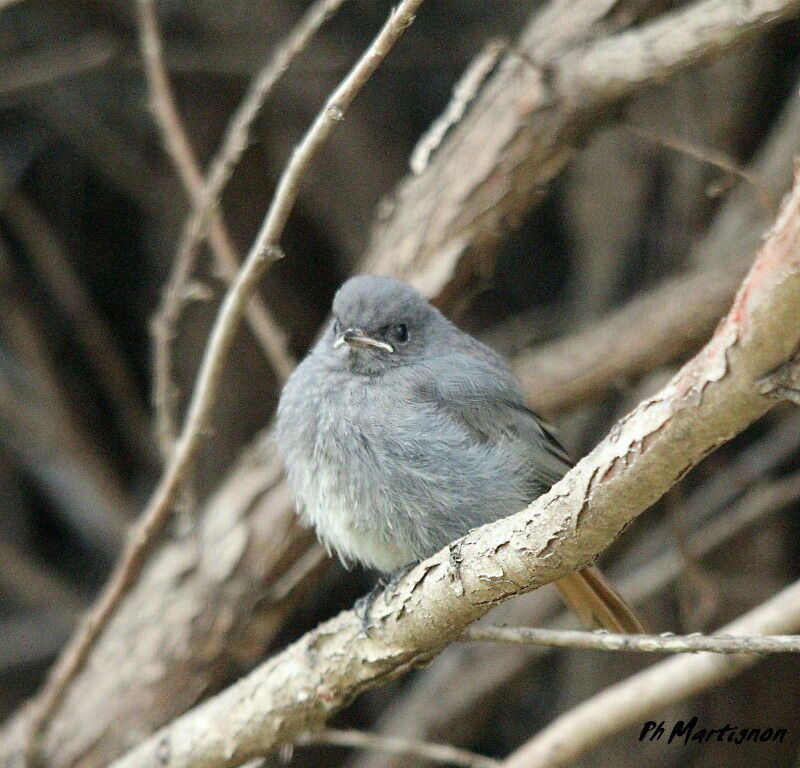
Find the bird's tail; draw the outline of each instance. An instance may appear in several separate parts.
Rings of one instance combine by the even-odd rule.
[[[598,568],[590,566],[578,571],[571,573],[555,582],[564,600],[584,625],[589,628],[600,628],[619,633],[643,633],[644,627],[634,612],[606,579]]]

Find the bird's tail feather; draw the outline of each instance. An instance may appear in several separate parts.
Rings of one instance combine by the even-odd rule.
[[[619,633],[642,633],[645,629],[636,615],[606,579],[598,568],[590,566],[578,571],[571,573],[557,581],[556,585],[565,601],[584,625],[589,628],[600,628]]]

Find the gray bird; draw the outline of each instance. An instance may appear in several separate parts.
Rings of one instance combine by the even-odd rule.
[[[415,289],[391,278],[361,276],[347,280],[334,297],[331,318],[323,334],[286,383],[278,406],[276,435],[299,512],[314,528],[327,549],[335,552],[346,566],[358,562],[389,575],[433,554],[473,528],[520,511],[564,475],[572,465],[567,454],[540,419],[526,405],[522,389],[504,360],[487,346],[455,327]],[[556,582],[580,620],[616,631],[642,631],[638,620],[596,568],[588,567]]]

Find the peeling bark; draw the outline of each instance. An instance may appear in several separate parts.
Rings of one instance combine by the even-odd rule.
[[[663,389],[622,419],[602,442],[546,494],[519,513],[480,528],[418,566],[392,590],[377,599],[373,612],[375,626],[366,637],[361,634],[359,619],[350,610],[325,623],[215,697],[175,721],[112,765],[116,768],[231,768],[293,739],[302,732],[321,727],[326,719],[365,689],[398,676],[432,657],[493,605],[513,595],[532,590],[586,564],[614,540],[625,527],[673,485],[685,470],[767,411],[774,402],[760,393],[757,381],[793,357],[800,343],[800,183],[796,183],[729,313],[709,343]]]

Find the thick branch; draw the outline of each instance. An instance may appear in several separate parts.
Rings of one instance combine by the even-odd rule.
[[[703,0],[638,28],[586,44],[580,34],[553,46],[547,36],[540,36],[541,20],[535,17],[516,48],[508,53],[476,98],[462,124],[442,144],[423,173],[406,179],[398,189],[391,212],[375,229],[367,255],[367,272],[400,275],[431,296],[439,296],[443,306],[455,301],[460,287],[474,275],[488,276],[492,252],[504,236],[537,200],[542,190],[571,157],[582,134],[610,108],[642,85],[668,76],[752,38],[778,20],[796,13],[800,4],[797,0],[759,0],[751,3]],[[574,19],[574,9],[565,11]]]
[[[681,358],[688,350],[696,349],[706,339],[729,305],[745,269],[744,265],[739,269],[712,267],[698,270],[671,280],[645,294],[635,297],[626,305],[585,329],[546,345],[522,353],[513,360],[514,370],[522,382],[529,400],[540,413],[549,414],[589,402],[615,388],[623,386],[647,373]]]
[[[669,489],[690,467],[768,410],[772,402],[757,392],[753,382],[791,357],[800,343],[800,320],[795,309],[800,301],[800,184],[796,184],[726,318],[710,342],[665,388],[618,423],[612,433],[546,494],[517,514],[478,529],[415,568],[394,590],[379,597],[372,612],[377,624],[367,638],[360,633],[360,620],[349,610],[320,626],[234,685],[172,723],[117,762],[113,768],[229,768],[322,725],[328,717],[364,689],[401,674],[409,668],[431,658],[500,600],[540,587],[589,562],[617,536],[625,526]]]

